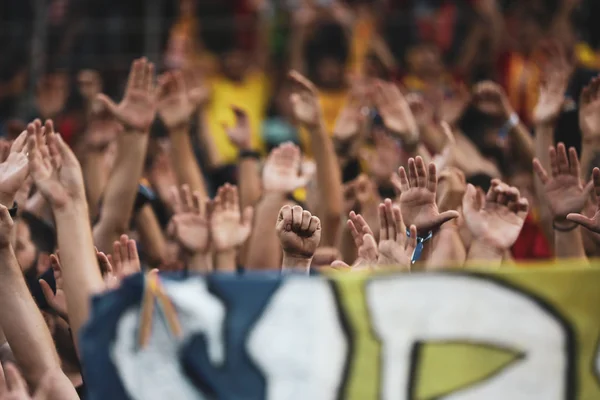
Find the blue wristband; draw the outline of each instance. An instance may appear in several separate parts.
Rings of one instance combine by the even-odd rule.
[[[429,231],[426,237],[418,237],[417,235],[417,244],[415,249],[411,258],[411,263],[414,264],[421,256],[425,242],[429,241],[431,239],[433,235],[433,231]],[[407,237],[411,238],[410,237],[410,231],[411,230],[407,229]]]
[[[506,122],[500,129],[498,133],[499,137],[502,139],[506,139],[506,138],[512,129],[516,127],[521,122],[517,113],[513,112],[510,116],[508,120]]]

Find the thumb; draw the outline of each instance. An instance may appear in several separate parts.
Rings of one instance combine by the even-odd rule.
[[[351,268],[348,264],[343,261],[339,260],[336,260],[331,263],[331,267],[335,269],[341,269],[341,270],[345,269],[349,269]]]
[[[590,180],[584,188],[584,192],[586,196],[589,196],[594,188],[594,184],[593,180]]]
[[[576,223],[592,231],[597,232],[600,230],[598,228],[594,226],[594,220],[577,213],[569,213],[566,218],[571,221]]]
[[[117,115],[117,105],[109,97],[104,94],[101,93],[96,96],[96,98],[109,113],[116,117]]]
[[[440,214],[435,218],[435,222],[434,226],[437,227],[448,221],[459,217],[459,213],[457,211],[453,210],[449,210]]]
[[[53,303],[54,299],[54,295],[55,295],[50,286],[44,279],[39,279],[39,283],[42,290],[43,295],[46,300],[50,305]]]

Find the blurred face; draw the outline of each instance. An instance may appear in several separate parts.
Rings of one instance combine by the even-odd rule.
[[[443,66],[440,53],[434,46],[424,45],[420,45],[410,50],[407,57],[407,61],[410,71],[414,74],[430,77],[438,75],[443,72]]]
[[[97,94],[101,93],[102,90],[100,77],[97,71],[87,69],[89,70],[83,70],[79,72],[77,78],[79,90],[81,94],[85,99],[90,100],[94,99]]]
[[[345,74],[344,66],[341,62],[334,58],[329,57],[325,57],[318,62],[317,69],[316,71],[318,80],[320,86],[327,88],[335,88],[340,87],[344,80]]]
[[[245,52],[239,49],[235,49],[228,52],[222,56],[222,71],[224,75],[231,79],[235,81],[241,81],[245,77],[248,67],[248,63],[247,56]]]
[[[37,256],[37,249],[31,238],[30,230],[27,224],[20,219],[16,224],[16,235],[15,254],[18,262],[23,272],[33,266]]]

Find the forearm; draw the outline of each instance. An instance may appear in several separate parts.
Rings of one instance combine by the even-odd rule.
[[[0,317],[0,324],[3,328],[5,336],[20,367],[27,381],[35,387],[49,370],[60,370],[60,363],[52,339],[45,322],[26,285],[11,246],[0,249],[0,261],[2,265],[0,272]]]
[[[213,266],[212,253],[208,252],[206,253],[196,253],[189,256],[188,263],[188,270],[192,272],[199,273],[208,273],[213,271]]]
[[[466,262],[469,266],[478,267],[497,267],[501,266],[504,254],[504,250],[495,248],[479,240],[474,240],[471,245],[467,254]]]
[[[554,230],[555,259],[572,259],[587,260],[581,231],[581,227],[577,226],[572,231],[564,232],[558,230]],[[568,222],[569,226],[570,225],[575,223]]]
[[[106,188],[100,219],[93,232],[94,242],[100,251],[107,253],[112,250],[112,243],[129,228],[133,207],[138,191],[138,185],[143,169],[148,141],[148,135],[140,132],[128,132],[120,136],[119,140],[116,160]]]
[[[212,134],[210,130],[206,114],[204,110],[200,110],[198,113],[198,127],[197,136],[199,141],[202,145],[205,150],[205,155],[207,159],[207,163],[211,169],[221,164],[221,157],[218,149],[213,139]]]
[[[197,191],[201,193],[202,198],[207,198],[206,186],[202,172],[194,154],[192,142],[190,138],[188,127],[184,127],[170,131],[169,134],[171,142],[171,159],[173,163],[173,168],[179,185],[188,184],[192,192]]]
[[[158,265],[161,264],[166,252],[166,241],[157,218],[150,204],[145,204],[136,216],[136,226],[140,236],[140,240],[143,247],[152,264]]]
[[[82,171],[86,185],[86,191],[87,199],[90,210],[90,216],[92,220],[98,215],[101,197],[108,181],[109,171],[103,167],[103,162],[105,155],[103,151],[88,151],[82,166]]]
[[[276,233],[275,226],[279,211],[287,202],[284,193],[277,193],[272,192],[265,193],[262,199],[257,205],[255,213],[255,221],[249,241],[249,250],[247,256],[246,267],[251,270],[279,270],[281,263],[281,248],[279,240]]]
[[[343,189],[340,169],[339,165],[332,141],[321,123],[320,128],[316,129],[311,136],[311,145],[317,167],[317,182],[319,189],[321,219],[323,224],[323,230],[321,241],[321,246],[335,246],[337,242],[336,238],[337,234],[337,228],[339,224],[342,212],[342,195]]]
[[[511,129],[509,133],[513,145],[512,147],[515,153],[524,165],[530,165],[532,160],[535,155],[534,148],[534,141],[527,128],[520,122],[518,125]]]
[[[215,271],[220,272],[232,273],[236,272],[237,267],[236,262],[237,252],[234,248],[229,250],[215,253]]]
[[[261,187],[261,180],[258,162],[258,160],[251,158],[242,158],[238,164],[238,177],[240,197],[240,207],[243,211],[247,206],[255,206],[260,199],[262,190]]]
[[[101,293],[105,288],[96,257],[88,215],[88,209],[85,200],[79,200],[73,202],[70,206],[60,210],[54,210],[56,225],[58,247],[60,251],[64,291],[65,291],[69,321],[72,331],[76,348],[78,348],[79,329],[86,323],[89,317],[91,296]]]
[[[455,222],[450,221],[444,225],[450,225],[440,229],[432,238],[433,244],[431,254],[427,260],[425,268],[431,270],[462,267],[466,261],[467,255]]]

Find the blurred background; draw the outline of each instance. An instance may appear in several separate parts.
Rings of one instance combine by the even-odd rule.
[[[430,89],[442,90],[447,97],[461,84],[469,85],[483,79],[493,79],[501,83],[524,121],[529,121],[537,92],[536,51],[548,40],[559,41],[580,69],[593,70],[600,68],[600,23],[600,1],[592,0],[1,0],[0,5],[0,136],[13,135],[21,129],[21,122],[35,117],[54,118],[65,136],[75,136],[84,129],[87,101],[100,91],[119,98],[131,60],[144,54],[157,65],[159,72],[171,68],[196,69],[207,79],[220,74],[241,79],[249,66],[258,65],[267,73],[269,86],[264,118],[285,114],[285,108],[277,102],[278,96],[285,93],[284,75],[290,67],[300,69],[325,92],[340,92],[354,81],[376,77],[398,81],[409,91],[419,91],[434,97]],[[334,120],[341,106],[333,95],[325,105],[326,120]]]

